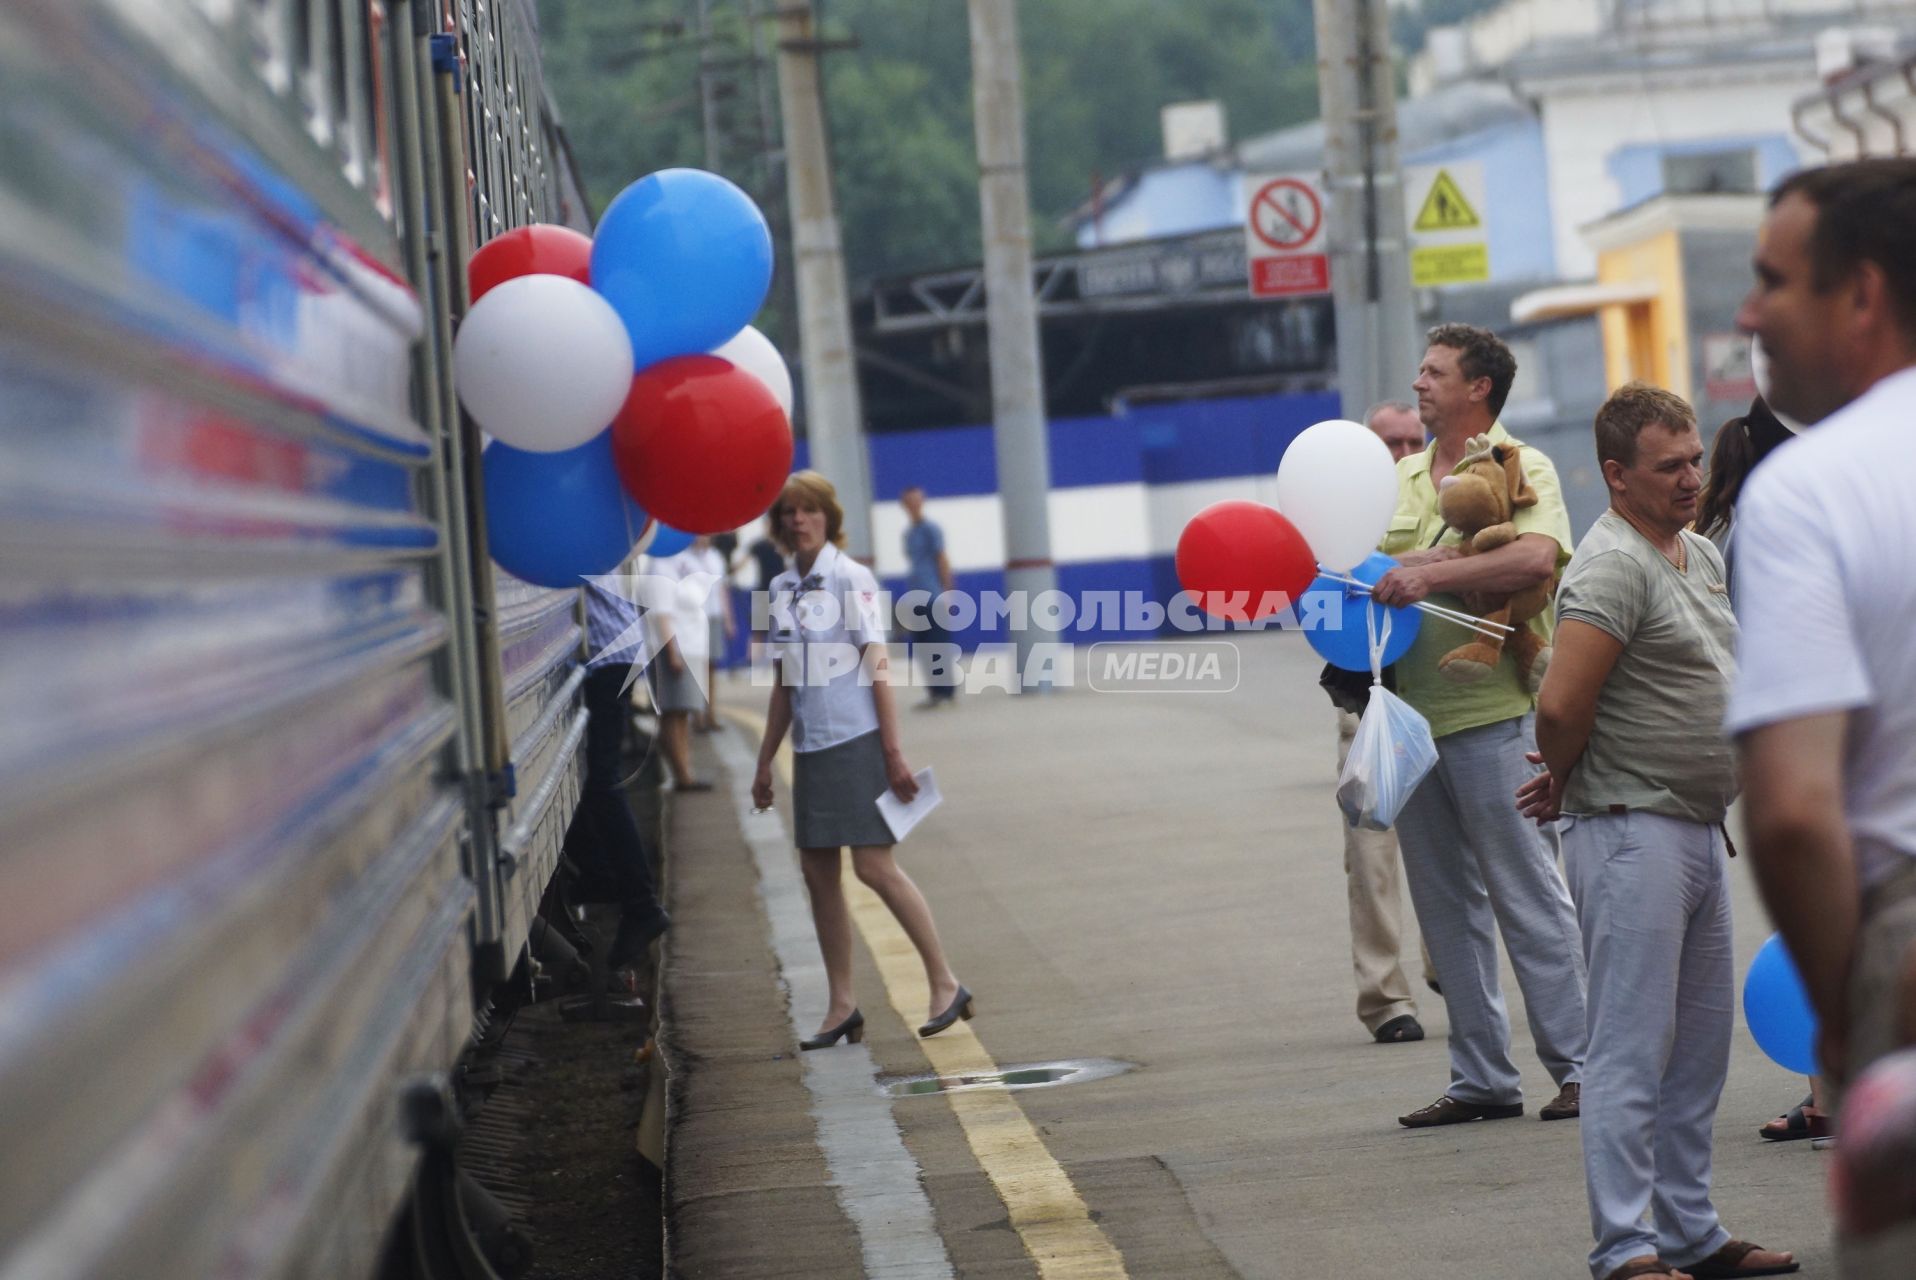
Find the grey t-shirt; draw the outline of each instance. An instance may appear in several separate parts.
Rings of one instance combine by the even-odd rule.
[[[1585,751],[1565,788],[1565,813],[1604,813],[1614,804],[1702,823],[1721,822],[1738,789],[1732,747],[1720,729],[1734,671],[1736,631],[1722,558],[1710,540],[1687,531],[1681,533],[1688,563],[1681,572],[1623,518],[1607,510],[1584,536],[1564,574],[1557,598],[1559,621],[1574,619],[1602,629],[1625,646],[1599,694],[1595,724]]]

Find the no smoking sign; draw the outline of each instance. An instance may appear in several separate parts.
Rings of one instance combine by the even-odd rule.
[[[1313,174],[1273,175],[1246,183],[1251,194],[1245,220],[1250,293],[1257,298],[1318,294],[1329,292],[1328,260],[1323,251],[1323,198]]]

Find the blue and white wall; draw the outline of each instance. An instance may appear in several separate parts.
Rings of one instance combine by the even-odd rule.
[[[1478,211],[1485,220],[1490,260],[1490,284],[1519,283],[1557,278],[1552,229],[1552,213],[1542,126],[1535,118],[1528,118],[1493,125],[1441,143],[1405,152],[1404,164],[1417,165],[1482,162],[1488,208]],[[1420,210],[1413,206],[1406,209],[1406,218],[1414,220]]]
[[[1077,247],[1085,249],[1155,238],[1192,234],[1241,224],[1247,200],[1240,170],[1220,167],[1212,162],[1197,160],[1151,168],[1139,173],[1134,184],[1095,218],[1081,222],[1076,235]]]
[[[1607,171],[1619,194],[1619,209],[1632,207],[1666,192],[1665,159],[1748,151],[1753,159],[1756,190],[1767,191],[1803,163],[1796,146],[1784,131],[1761,134],[1736,134],[1678,141],[1655,141],[1627,144],[1613,151],[1606,160]]]
[[[1177,537],[1190,517],[1213,502],[1229,499],[1275,502],[1275,474],[1284,449],[1305,427],[1340,415],[1335,393],[1200,400],[1132,408],[1120,415],[1052,420],[1050,424],[1051,538],[1058,585],[1084,608],[1089,593],[1137,593],[1164,606],[1178,591],[1173,562]],[[990,426],[974,425],[869,437],[868,446],[875,498],[872,515],[877,571],[886,588],[902,592],[906,567],[902,541],[907,519],[895,498],[914,483],[927,491],[926,515],[942,527],[958,588],[974,595],[1005,590],[1002,512]],[[1144,636],[1124,630],[1119,619],[1100,614],[1097,625],[1059,638],[1082,643]],[[975,626],[957,636],[967,646],[1006,638],[1003,629]],[[803,443],[795,467],[807,465]]]

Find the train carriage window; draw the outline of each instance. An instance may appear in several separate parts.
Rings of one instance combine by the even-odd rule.
[[[293,87],[295,38],[293,28],[296,16],[291,5],[284,0],[248,0],[245,27],[246,39],[255,64],[263,80],[274,94],[283,96]]]
[[[541,160],[537,146],[536,120],[539,101],[539,81],[527,72],[527,63],[520,63],[520,107],[517,123],[523,165],[521,183],[527,206],[529,220],[546,221],[540,186]]]
[[[522,225],[532,220],[526,190],[527,158],[523,144],[523,111],[521,97],[523,83],[519,58],[509,49],[505,60],[507,113],[506,131],[512,181],[514,221]]]
[[[486,9],[483,34],[488,72],[488,82],[485,95],[488,150],[492,166],[493,184],[490,192],[491,212],[491,234],[497,234],[510,226],[513,212],[510,190],[511,174],[503,135],[504,81],[501,33],[503,12],[501,0],[492,0]]]
[[[326,0],[294,0],[303,20],[299,25],[303,36],[295,50],[295,64],[300,86],[300,102],[310,135],[323,146],[330,146],[332,141],[332,123],[328,113],[331,97],[327,82],[326,52],[328,47]]]
[[[370,20],[368,0],[343,0],[335,11],[341,34],[340,60],[335,81],[338,89],[340,154],[343,172],[352,184],[370,194],[373,180],[372,131],[371,121],[373,86],[371,51],[367,39]]]
[[[484,108],[487,71],[480,29],[484,14],[484,0],[462,0],[460,15],[460,35],[465,47],[468,101],[478,108],[466,111],[466,137],[469,168],[471,207],[475,243],[482,243],[492,236],[492,224],[490,192],[492,188],[490,154],[486,142]]]
[[[394,215],[392,140],[394,126],[392,84],[389,75],[388,43],[390,27],[385,0],[367,0],[361,31],[361,67],[366,80],[362,91],[353,96],[364,109],[358,119],[363,129],[361,138],[369,179],[364,185],[382,215],[390,221]]]
[[[323,72],[322,84],[328,132],[327,142],[344,161],[350,164],[350,110],[347,77],[348,47],[344,6],[354,0],[321,0],[324,21]]]

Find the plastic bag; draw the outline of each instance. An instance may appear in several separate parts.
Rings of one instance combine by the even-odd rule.
[[[1335,796],[1350,826],[1384,831],[1392,827],[1408,798],[1437,761],[1437,751],[1426,717],[1380,683],[1371,686],[1369,701],[1353,737]]]

